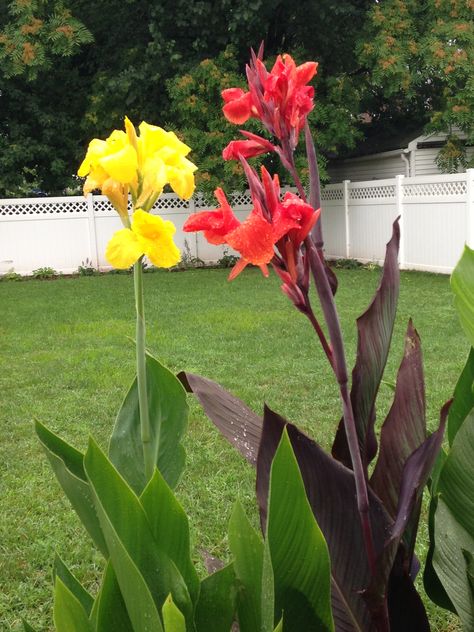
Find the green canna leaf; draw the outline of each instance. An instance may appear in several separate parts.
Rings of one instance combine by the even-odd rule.
[[[466,631],[474,629],[474,597],[469,576],[469,567],[462,549],[474,553],[474,540],[460,524],[441,496],[438,501],[435,517],[435,532],[434,537],[435,545],[433,557],[433,566],[461,621]]]
[[[138,498],[95,442],[91,439],[84,460],[85,471],[91,486],[98,516],[110,551],[110,557],[130,619],[136,632],[156,632],[162,628],[159,613],[166,598],[170,592],[192,630],[193,606],[184,580],[173,561],[158,546],[151,531],[146,514]]]
[[[102,532],[95,508],[90,487],[85,474],[83,464],[83,454],[64,441],[57,435],[38,422],[35,422],[35,429],[43,448],[50,462],[57,479],[83,524],[96,545],[106,558],[108,555],[108,550]]]
[[[56,575],[54,597],[54,609],[53,613],[56,632],[94,632],[89,620],[87,614],[79,601],[64,583],[59,576]]]
[[[170,594],[165,601],[162,610],[163,619],[165,632],[186,632],[186,626],[185,619],[183,615],[174,603]]]
[[[268,503],[267,534],[275,584],[275,613],[285,613],[285,632],[299,632],[304,629],[325,632],[335,630],[331,610],[331,600],[330,559],[325,539],[315,519],[306,495],[305,489],[299,468],[285,428],[271,467]]]
[[[232,563],[207,577],[201,583],[200,592],[195,614],[196,628],[197,632],[226,632],[230,631],[235,615],[236,601],[236,578]]]
[[[187,426],[188,406],[183,386],[177,377],[148,353],[146,359],[147,386],[149,413],[156,464],[169,486],[174,489],[180,478],[185,464],[185,453],[181,441]],[[141,437],[137,380],[135,379],[127,394],[117,417],[109,447],[109,458],[138,496],[145,488],[147,481],[144,471],[143,451]]]
[[[474,346],[474,250],[465,245],[464,251],[451,276],[451,288],[455,296],[454,304],[456,308],[462,326],[471,345]]]
[[[474,348],[471,347],[469,355],[455,388],[453,401],[448,418],[448,438],[451,447],[457,432],[469,413],[474,407],[474,393],[473,389],[474,379]]]
[[[186,584],[193,603],[197,602],[200,584],[199,578],[191,559],[190,550],[189,527],[187,516],[160,472],[155,468],[155,473],[140,497],[140,502],[146,514],[152,532],[157,544],[174,563],[181,574]]]
[[[239,583],[239,589],[237,597],[237,608],[240,632],[251,632],[261,629],[262,621],[262,576],[263,554],[263,543],[262,539],[250,523],[240,503],[238,501],[234,506],[229,525],[229,545],[234,561],[234,570]],[[272,625],[273,623],[273,605],[271,605],[272,613]]]
[[[56,554],[53,567],[53,578],[55,582],[56,577],[59,577],[64,584],[76,598],[80,602],[86,613],[89,617],[94,602],[93,598],[67,567],[58,554]]]
[[[115,632],[134,632],[120,589],[117,579],[110,560],[109,560],[103,575],[101,586],[90,615],[90,620],[96,632],[110,632],[111,629]]]

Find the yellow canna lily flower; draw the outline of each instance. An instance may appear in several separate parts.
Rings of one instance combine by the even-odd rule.
[[[84,195],[98,188],[106,195],[119,213],[125,226],[129,223],[126,203],[130,191],[135,205],[145,211],[149,211],[167,184],[182,198],[189,199],[195,190],[194,173],[197,167],[186,157],[191,149],[173,133],[143,121],[139,126],[139,136],[130,120],[125,116],[125,131],[115,129],[106,140],[94,139],[90,142],[86,156],[78,169],[78,176],[87,177],[84,186]]]
[[[180,252],[172,239],[176,229],[172,222],[146,212],[138,208],[133,214],[130,228],[125,228],[116,232],[107,246],[106,257],[110,264],[119,269],[127,269],[135,263],[142,255],[146,255],[155,266],[166,268],[172,267],[180,261]]]

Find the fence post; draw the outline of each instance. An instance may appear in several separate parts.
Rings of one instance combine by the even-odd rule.
[[[400,217],[399,222],[400,232],[399,255],[399,265],[400,269],[404,269],[406,261],[405,260],[405,241],[404,218],[403,189],[403,185],[404,175],[397,175],[395,178],[395,193],[396,215]]]
[[[474,248],[474,169],[466,169],[467,188],[466,189],[466,203],[467,225],[467,236],[466,243],[471,249]]]
[[[89,250],[91,263],[94,268],[99,269],[97,237],[94,209],[93,196],[90,192],[87,196],[87,214],[88,218],[89,238]]]
[[[194,196],[192,196],[189,200],[188,205],[189,203],[189,212],[188,216],[196,212],[196,204]],[[197,230],[194,234],[194,241],[195,253],[192,255],[197,259],[199,258],[198,247],[198,233]]]
[[[346,258],[349,259],[351,254],[350,231],[349,201],[348,185],[350,184],[350,180],[343,180],[343,197],[345,220],[345,240]]]

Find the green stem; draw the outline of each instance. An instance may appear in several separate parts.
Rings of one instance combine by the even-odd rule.
[[[147,390],[145,336],[146,334],[144,308],[142,258],[140,258],[134,265],[134,282],[137,320],[136,321],[136,351],[137,377],[139,404],[141,431],[141,438],[143,450],[145,477],[148,482],[153,475],[155,463],[151,429],[149,415]]]

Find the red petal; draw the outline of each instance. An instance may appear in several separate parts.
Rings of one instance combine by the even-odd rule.
[[[232,269],[229,275],[228,280],[231,281],[235,279],[245,268],[248,264],[248,262],[241,258],[237,262]]]
[[[222,155],[224,160],[238,159],[242,156],[248,158],[260,155],[264,153],[267,153],[268,149],[257,142],[252,140],[231,141],[223,150]]]
[[[251,111],[252,99],[250,93],[243,93],[240,97],[228,101],[223,108],[223,112],[228,121],[235,124],[243,124],[250,118],[252,113]]]
[[[241,224],[235,216],[226,198],[224,191],[220,188],[215,190],[215,195],[221,207],[215,210],[202,211],[194,214],[187,218],[183,227],[184,232],[189,232],[204,231],[204,234],[209,243],[217,245],[226,243],[225,235],[235,229]]]
[[[272,224],[265,220],[260,212],[254,210],[240,226],[227,235],[227,243],[241,254],[242,258],[255,265],[259,265],[269,263],[273,257],[274,253],[274,234]]]
[[[229,89],[222,90],[221,95],[225,103],[238,99],[245,95],[245,91],[240,88],[229,88]]]
[[[302,86],[306,84],[316,75],[318,66],[318,62],[307,62],[300,65],[296,68],[297,84],[298,86]]]

